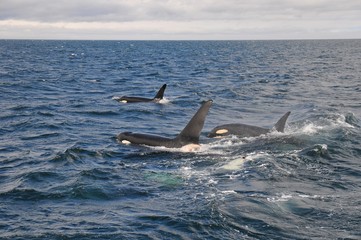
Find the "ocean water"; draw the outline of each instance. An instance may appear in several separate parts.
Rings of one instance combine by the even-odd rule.
[[[0,40],[0,239],[361,239],[361,40],[253,41],[34,41]],[[119,144],[116,139],[118,132],[129,131],[174,137],[182,130],[204,100],[214,100],[201,135],[201,148],[195,152],[185,152],[175,149],[155,148]],[[270,128],[287,110],[291,113],[284,133],[272,133],[252,138],[229,137],[222,139],[207,139],[207,134],[213,127],[227,123],[243,123]],[[122,104],[114,100],[121,95],[152,97],[165,82],[167,86],[163,103]]]

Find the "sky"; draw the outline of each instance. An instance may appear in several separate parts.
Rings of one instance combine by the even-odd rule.
[[[283,39],[361,39],[361,0],[207,0],[53,0],[0,0],[0,39],[58,39],[81,40],[260,40]]]

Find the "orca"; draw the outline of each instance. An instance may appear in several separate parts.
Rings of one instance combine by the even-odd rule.
[[[168,148],[181,148],[187,151],[192,151],[200,147],[199,143],[199,139],[201,131],[204,125],[205,119],[207,115],[213,101],[209,100],[202,104],[202,105],[178,136],[174,138],[169,138],[152,135],[138,133],[126,132],[121,133],[117,136],[117,140],[121,143],[126,144],[131,144],[153,146],[162,146]]]
[[[124,103],[132,103],[149,102],[154,102],[158,103],[159,101],[163,99],[164,92],[166,88],[167,85],[165,83],[159,90],[157,93],[154,98],[149,98],[137,97],[133,97],[123,96],[119,98],[115,99],[118,101]]]
[[[217,138],[224,137],[230,135],[235,135],[241,137],[255,137],[259,136],[263,134],[266,134],[272,131],[284,132],[285,125],[288,118],[291,112],[288,112],[282,116],[274,126],[273,128],[269,129],[250,125],[242,124],[227,124],[218,126],[211,130],[211,131],[208,135],[209,138]]]

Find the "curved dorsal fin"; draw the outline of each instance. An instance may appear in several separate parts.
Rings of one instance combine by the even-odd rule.
[[[205,102],[202,105],[192,118],[188,123],[186,126],[176,138],[176,140],[178,140],[184,142],[192,143],[197,144],[199,143],[199,137],[202,129],[204,125],[205,119],[211,106],[213,101],[209,100]]]
[[[285,125],[288,118],[291,112],[290,111],[288,112],[282,116],[274,126],[273,129],[274,129],[279,132],[284,132]]]
[[[163,99],[164,92],[167,85],[165,83],[159,90],[157,94],[155,95],[154,99]]]

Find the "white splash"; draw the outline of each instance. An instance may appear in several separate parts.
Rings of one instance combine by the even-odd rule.
[[[168,99],[164,97],[162,98],[164,99],[159,100],[159,104],[169,104],[171,101]]]
[[[267,201],[272,202],[284,202],[288,201],[293,198],[293,196],[289,194],[285,194],[283,192],[281,196],[269,197],[268,196]]]
[[[353,128],[355,127],[346,122],[346,116],[342,114],[332,114],[334,115],[329,115],[324,117],[320,117],[320,118],[314,121],[307,121],[301,126],[291,128],[289,131],[292,134],[303,134],[312,135],[317,133],[321,131],[331,131],[338,128]]]
[[[182,147],[181,146],[181,151],[184,152],[196,152],[200,150],[200,145],[198,144],[188,144],[186,145]]]
[[[336,195],[332,195],[330,196],[326,195],[324,196],[315,194],[315,195],[302,194],[288,193],[282,193],[278,196],[271,197],[267,197],[267,201],[272,202],[286,202],[290,200],[310,199],[317,199],[322,200],[326,198],[330,198],[339,197]]]
[[[320,126],[313,123],[310,123],[306,125],[303,128],[299,129],[300,132],[311,135],[317,133],[319,131],[324,129],[324,126]]]
[[[122,97],[117,96],[113,96],[112,99],[113,100],[118,100]]]
[[[171,152],[184,152],[182,153],[189,152],[196,153],[201,151],[201,145],[195,144],[189,144],[179,148],[170,148],[163,146],[151,146],[143,145],[145,146],[158,151]]]

